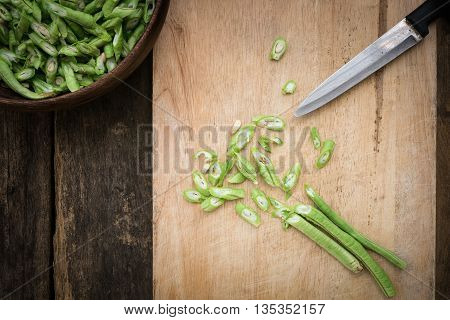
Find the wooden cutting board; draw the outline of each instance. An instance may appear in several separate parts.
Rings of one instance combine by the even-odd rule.
[[[232,124],[237,118],[246,124],[257,114],[282,114],[289,127],[281,136],[285,141],[284,145],[273,150],[272,158],[282,175],[294,161],[300,161],[304,167],[300,182],[290,202],[307,201],[302,185],[310,182],[355,227],[381,244],[393,250],[410,263],[405,271],[400,271],[375,254],[371,254],[389,274],[398,292],[397,298],[421,299],[435,297],[436,177],[436,101],[437,97],[436,28],[431,26],[430,34],[423,42],[371,77],[327,106],[302,119],[293,117],[294,106],[322,81],[415,8],[421,1],[374,0],[320,1],[299,0],[279,1],[230,1],[188,0],[172,2],[167,21],[154,52],[153,120],[154,124],[153,193],[154,298],[161,299],[378,299],[384,296],[367,271],[355,276],[318,246],[296,230],[283,231],[278,220],[262,212],[262,225],[257,229],[242,221],[234,212],[234,202],[227,202],[224,207],[210,214],[203,213],[199,206],[185,202],[181,195],[183,190],[192,187],[190,172],[199,165],[191,157],[197,149],[209,147],[219,152],[223,159]],[[319,171],[312,166],[317,155],[308,138],[310,126],[317,126],[323,138],[333,138],[337,144],[334,157],[327,167]],[[287,39],[290,48],[280,62],[269,61],[268,54],[273,38],[282,35]],[[298,81],[297,93],[284,97],[279,89],[288,78]],[[263,190],[283,201],[283,193],[259,182]],[[253,185],[246,183],[242,187],[250,194]],[[251,204],[250,196],[244,202]]]

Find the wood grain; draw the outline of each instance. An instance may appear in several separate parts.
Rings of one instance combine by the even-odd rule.
[[[51,248],[52,234],[51,224],[53,207],[52,194],[52,168],[53,114],[23,114],[16,112],[0,111],[0,285],[0,298],[11,299],[52,299],[52,271],[50,267],[52,262],[52,252]]]
[[[244,223],[234,214],[233,203],[228,203],[213,214],[205,215],[198,206],[184,202],[180,195],[183,189],[191,188],[192,153],[198,148],[209,146],[223,154],[226,147],[227,128],[237,119],[247,122],[256,114],[284,114],[290,128],[284,134],[285,144],[272,157],[281,172],[298,159],[304,167],[301,183],[308,182],[315,186],[350,223],[383,245],[392,249],[409,262],[407,270],[402,272],[373,254],[392,278],[401,299],[425,299],[435,297],[436,177],[436,30],[434,25],[425,41],[364,82],[325,107],[304,118],[296,119],[292,116],[293,106],[328,76],[415,8],[421,1],[370,0],[366,1],[224,1],[193,0],[173,2],[164,28],[154,53],[154,101],[153,115],[155,131],[153,187],[160,193],[153,206],[154,240],[154,296],[158,299],[285,299],[314,298],[381,299],[383,295],[367,272],[356,276],[348,272],[325,252],[294,230],[283,232],[278,222],[264,214],[262,226],[257,230]],[[325,169],[318,171],[312,166],[316,153],[305,139],[308,128],[313,125],[318,127],[323,138],[334,138],[337,143],[334,159]],[[268,61],[267,56],[272,40],[279,35],[286,37],[290,46],[284,58],[278,63]],[[300,89],[293,96],[281,96],[280,87],[290,77],[297,80]],[[293,198],[306,200],[299,187]],[[264,188],[277,198],[282,198],[281,192]],[[251,187],[247,183],[244,188],[250,193]]]
[[[56,230],[54,241],[55,251],[55,294],[57,299],[150,299],[152,295],[152,245],[151,240],[152,228],[150,210],[152,193],[150,179],[137,171],[138,131],[139,124],[151,124],[151,104],[148,97],[151,97],[151,56],[126,83],[116,89],[114,93],[92,103],[89,108],[60,112],[56,113],[55,142]]]

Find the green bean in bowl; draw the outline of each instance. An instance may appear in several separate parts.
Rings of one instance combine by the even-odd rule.
[[[57,1],[45,0],[0,0],[0,84],[8,87],[23,97],[34,100],[47,98],[63,93],[76,91],[93,83],[105,74],[112,71],[131,51],[143,34],[154,12],[155,0],[61,0]]]

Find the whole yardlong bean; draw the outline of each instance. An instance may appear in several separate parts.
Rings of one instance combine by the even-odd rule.
[[[370,272],[382,290],[387,297],[393,297],[395,294],[395,289],[389,277],[381,267],[367,252],[364,248],[357,240],[337,226],[320,211],[308,205],[299,204],[294,207],[294,212],[300,215],[324,230],[339,242],[350,252],[357,257]]]
[[[338,213],[334,211],[310,185],[305,184],[304,188],[308,196],[317,206],[330,220],[344,231],[353,237],[361,243],[365,247],[377,253],[385,258],[394,265],[402,269],[406,268],[407,263],[399,257],[393,252],[381,246],[369,239],[367,237],[356,230],[341,217]]]
[[[112,71],[122,59],[128,55],[143,34],[154,9],[154,1],[136,0],[27,0],[0,0],[0,57],[7,66],[3,68],[2,82],[8,86],[14,86],[13,90],[27,98],[40,99],[62,92],[75,91],[94,82],[104,73]],[[64,78],[58,78],[59,84],[56,84],[57,75]],[[219,177],[222,182],[225,177]],[[12,74],[14,78],[8,78]]]
[[[280,218],[293,227],[304,234],[338,260],[344,266],[352,272],[357,273],[363,269],[356,257],[334,240],[300,216],[285,208],[279,208],[273,214],[274,216]]]

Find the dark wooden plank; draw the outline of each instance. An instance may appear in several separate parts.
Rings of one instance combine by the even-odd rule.
[[[448,82],[450,75],[450,21],[443,20],[438,22],[437,27],[438,44],[437,51],[437,94],[437,147],[436,170],[437,174],[436,179],[437,210],[436,223],[436,294],[436,299],[450,299],[450,232],[450,167],[450,92]]]
[[[152,298],[152,269],[151,178],[138,172],[137,156],[138,132],[139,126],[143,124],[151,124],[151,103],[147,97],[151,97],[151,57],[149,57],[127,81],[130,86],[122,85],[106,96],[99,99],[88,107],[56,113],[55,128],[55,175],[56,211],[55,256],[55,294],[57,299],[135,299]]]
[[[52,230],[51,225],[53,205],[52,196],[52,168],[53,114],[29,114],[7,111],[0,111],[0,262],[0,298],[11,299],[50,299],[53,295],[52,271],[50,267],[52,259]]]

